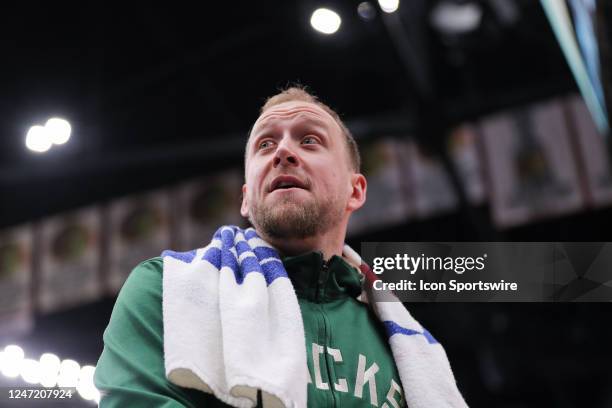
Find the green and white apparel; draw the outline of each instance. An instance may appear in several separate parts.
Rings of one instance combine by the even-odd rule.
[[[399,377],[383,326],[368,306],[356,299],[361,293],[361,275],[341,257],[335,255],[326,263],[320,251],[282,259],[296,293],[304,325],[309,381],[307,388],[309,407],[400,407],[405,405]],[[95,371],[94,384],[103,392],[100,407],[224,407],[228,406],[210,394],[192,389],[179,387],[166,379],[163,352],[162,282],[163,266],[162,258],[153,258],[138,265],[132,272],[119,293],[109,324],[104,333],[104,348]],[[274,358],[274,350],[270,350],[270,358]]]

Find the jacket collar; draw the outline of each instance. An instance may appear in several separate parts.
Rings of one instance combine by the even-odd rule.
[[[347,297],[356,297],[360,295],[362,290],[361,281],[361,274],[341,257],[336,255],[325,261],[321,252],[317,251],[290,257],[283,258],[283,263],[298,297],[319,303],[323,303]]]

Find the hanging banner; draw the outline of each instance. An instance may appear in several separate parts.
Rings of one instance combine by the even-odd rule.
[[[38,308],[45,313],[96,300],[104,294],[99,277],[100,257],[100,231],[101,221],[99,208],[93,207],[50,218],[42,222],[36,231],[40,241],[40,267],[38,289]]]
[[[367,195],[365,205],[351,215],[347,234],[352,235],[369,230],[403,222],[407,220],[412,211],[411,202],[406,196],[405,190],[406,186],[402,183],[402,168],[399,162],[403,159],[400,155],[401,147],[406,142],[385,137],[367,145],[362,150],[362,172],[367,180]]]
[[[458,200],[447,172],[439,159],[433,155],[427,154],[419,147],[417,143],[413,142],[407,145],[405,165],[405,170],[404,174],[408,175],[412,181],[412,193],[414,197],[416,215],[420,218],[430,217],[438,214],[450,212],[457,207]]]
[[[111,293],[117,293],[132,270],[140,263],[148,259],[159,256],[162,251],[170,247],[170,196],[169,191],[161,190],[121,199],[111,204],[108,212],[109,232],[108,283]]]
[[[31,330],[33,323],[33,305],[31,293],[32,277],[32,231],[30,226],[24,226],[0,232],[0,337],[19,335]]]
[[[465,124],[457,127],[451,131],[448,141],[448,148],[449,154],[455,165],[463,186],[468,202],[473,205],[481,205],[485,200],[485,188],[482,176],[482,165],[477,147],[478,137],[475,128],[471,125]]]
[[[209,243],[215,231],[222,225],[234,225],[245,226],[246,221],[240,214],[241,199],[242,195],[241,190],[243,182],[243,176],[238,168],[186,183],[181,186],[174,192],[176,199],[176,212],[178,241],[177,250],[185,251],[205,246]]]
[[[484,120],[481,124],[488,172],[491,180],[492,211],[495,222],[502,227],[518,225],[534,219],[564,214],[577,210],[583,206],[577,170],[560,101],[552,101],[507,113],[499,114]]]
[[[575,130],[579,148],[580,160],[584,167],[586,178],[589,205],[596,206],[604,206],[612,203],[612,175],[610,171],[608,140],[599,132],[585,103],[581,96],[575,95],[567,100],[567,105],[571,114],[568,119],[572,121],[572,128]]]

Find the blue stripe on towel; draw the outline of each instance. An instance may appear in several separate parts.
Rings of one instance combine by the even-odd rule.
[[[438,341],[425,329],[421,332],[403,327],[392,321],[383,321],[389,338],[396,334],[401,334],[410,336],[411,335],[422,335],[425,337],[429,344],[438,344]]]
[[[424,329],[422,330],[424,330],[423,334],[430,344],[438,344],[438,342],[428,330]]]
[[[248,273],[257,272],[263,275],[268,286],[278,278],[289,278],[276,250],[270,247],[262,246],[251,248],[246,240],[258,237],[256,231],[252,229],[243,230],[234,226],[223,226],[214,233],[213,240],[221,241],[221,249],[214,247],[210,247],[206,250],[201,259],[207,261],[218,270],[226,266],[233,271],[237,283],[242,284]],[[196,250],[185,252],[176,252],[167,250],[162,252],[162,257],[169,256],[186,263],[191,263],[196,255]],[[238,262],[238,258],[244,254],[242,261]],[[231,251],[232,247],[236,250],[236,255]],[[270,259],[262,265],[261,261]],[[246,254],[251,251],[252,255]]]
[[[265,279],[268,286],[277,278],[288,278],[287,272],[279,258],[275,260],[266,262],[265,264],[261,265],[263,270],[263,274]]]
[[[235,256],[231,251],[227,250],[223,250],[221,254],[221,267],[227,267],[232,270],[235,276],[237,283],[241,284],[245,276],[245,272],[240,269],[239,265]]]
[[[253,272],[257,272],[262,273],[261,266],[258,261],[254,256],[246,256],[240,263],[241,268],[243,272],[242,272],[245,277],[247,273]],[[242,282],[237,282],[240,283]]]
[[[280,259],[276,250],[272,248],[261,246],[259,247],[254,247],[253,251],[257,257],[257,258],[260,262],[268,258],[273,258]]]
[[[202,258],[202,260],[205,260],[211,263],[215,268],[220,269],[221,267],[221,250],[218,248],[214,247],[210,247],[205,253]]]
[[[161,256],[162,258],[168,256],[176,259],[186,263],[191,263],[194,258],[195,258],[196,254],[196,250],[193,250],[185,252],[177,252],[169,250],[166,250],[162,252]]]
[[[244,234],[246,239],[248,240],[258,237],[258,236],[255,230],[251,228],[250,228],[246,230],[245,230]]]
[[[238,256],[242,255],[245,252],[251,251],[252,250],[246,241],[239,241],[236,245],[236,249]]]

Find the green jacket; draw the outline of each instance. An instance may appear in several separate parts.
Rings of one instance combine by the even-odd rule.
[[[296,291],[305,329],[305,339],[310,380],[308,386],[308,407],[396,407],[405,405],[398,373],[382,325],[367,306],[356,300],[361,291],[360,274],[337,255],[325,262],[320,251],[282,259]],[[104,333],[104,349],[99,359],[94,376],[94,383],[102,394],[100,407],[224,407],[228,406],[210,394],[172,384],[166,379],[163,356],[162,279],[163,267],[162,258],[153,258],[138,265],[132,272],[119,293],[109,324]],[[269,358],[274,358],[273,349]]]

